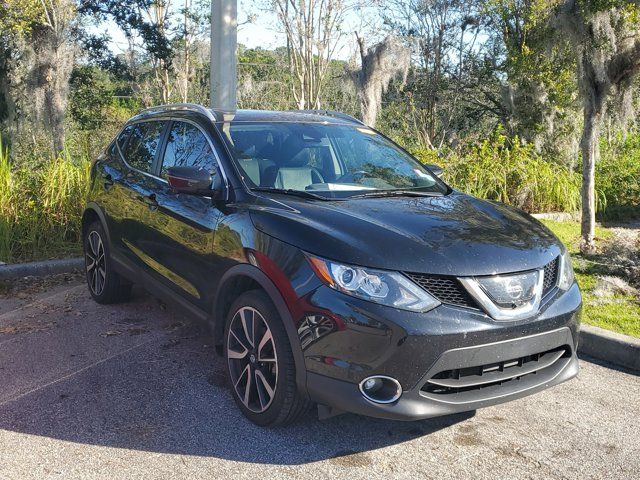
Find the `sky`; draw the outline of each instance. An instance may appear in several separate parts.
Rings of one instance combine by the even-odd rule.
[[[261,9],[256,6],[258,2],[248,1],[238,1],[238,8],[238,43],[250,48],[259,48],[272,49],[286,45],[286,36],[279,30],[275,13]],[[336,50],[334,57],[337,59],[346,60],[350,59],[356,50],[355,36],[350,32],[364,30],[361,13],[351,12],[345,18],[345,23],[343,30],[348,33],[343,36]],[[121,53],[129,47],[124,34],[112,21],[90,29],[95,33],[107,33],[111,38],[111,49],[116,53]],[[251,15],[255,16],[255,21],[251,23],[245,23]]]

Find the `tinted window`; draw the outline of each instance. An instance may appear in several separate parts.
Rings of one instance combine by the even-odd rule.
[[[120,148],[123,152],[130,134],[133,129],[133,126],[129,125],[130,126],[125,127],[118,137],[117,138],[117,143]]]
[[[215,169],[215,158],[205,135],[195,126],[189,123],[177,121],[173,123],[168,139],[162,167],[161,176],[166,178],[166,172],[168,168],[175,166],[188,166],[199,167],[211,172]]]
[[[146,172],[151,172],[155,155],[159,146],[162,130],[165,124],[164,122],[155,121],[151,122],[143,123],[134,126],[126,147],[125,156],[129,165],[139,170]]]

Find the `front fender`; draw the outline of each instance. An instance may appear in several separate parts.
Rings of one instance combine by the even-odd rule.
[[[308,397],[306,386],[306,369],[302,350],[298,334],[292,314],[275,284],[265,273],[255,266],[243,263],[234,266],[227,271],[220,280],[213,302],[213,330],[215,344],[221,344],[224,333],[225,321],[225,305],[228,294],[238,280],[250,280],[258,284],[267,294],[276,308],[284,324],[292,350],[296,369],[296,383],[300,392]]]

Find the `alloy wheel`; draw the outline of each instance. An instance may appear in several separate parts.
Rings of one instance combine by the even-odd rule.
[[[94,230],[89,233],[85,255],[85,260],[87,276],[89,287],[94,295],[98,296],[103,292],[106,278],[106,263],[104,246],[99,233]]]
[[[235,392],[246,408],[255,413],[261,413],[267,410],[271,404],[275,396],[278,377],[278,364],[275,344],[272,333],[266,321],[259,311],[251,307],[242,307],[235,314],[228,329],[227,340],[227,359],[232,384]]]

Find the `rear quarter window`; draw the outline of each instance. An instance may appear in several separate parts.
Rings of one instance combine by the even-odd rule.
[[[125,127],[120,134],[119,134],[114,143],[115,144],[119,147],[122,152],[124,152],[126,145],[128,139],[134,127],[132,125],[128,125],[130,126]]]
[[[160,121],[152,121],[134,125],[128,139],[124,153],[125,159],[130,166],[141,171],[150,173],[152,172],[154,160],[160,144],[161,136],[165,123]]]

